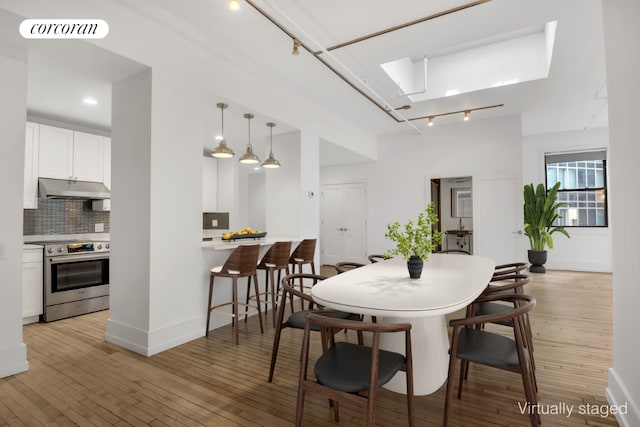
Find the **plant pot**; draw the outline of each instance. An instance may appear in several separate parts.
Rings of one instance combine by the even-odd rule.
[[[411,256],[409,260],[407,261],[407,265],[409,273],[410,278],[417,279],[421,277],[421,273],[423,268],[423,261],[420,257],[416,256]]]
[[[529,271],[535,273],[545,273],[546,271],[544,265],[547,259],[547,250],[541,251],[528,250],[528,257],[530,264]]]

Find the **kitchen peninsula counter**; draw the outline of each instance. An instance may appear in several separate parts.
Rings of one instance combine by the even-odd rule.
[[[259,239],[248,238],[233,240],[223,240],[219,237],[215,237],[211,240],[202,242],[202,248],[217,251],[221,250],[234,249],[242,245],[251,245],[258,244],[261,246],[269,246],[280,241],[292,241],[292,249],[295,248],[296,243],[300,242],[302,239],[298,237],[273,237],[267,236]]]

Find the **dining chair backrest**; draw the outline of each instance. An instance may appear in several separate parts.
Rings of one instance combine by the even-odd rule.
[[[365,265],[364,264],[353,262],[337,262],[339,263],[335,263],[334,267],[336,270],[337,274],[340,274],[353,269],[362,267]]]
[[[368,256],[368,260],[372,263],[374,263],[385,260],[385,256],[381,254],[372,254]]]

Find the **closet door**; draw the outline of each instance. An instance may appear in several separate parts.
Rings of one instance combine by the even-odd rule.
[[[332,265],[337,262],[346,261],[367,263],[366,192],[366,184],[362,183],[323,185],[321,197],[321,238],[320,247],[321,263]]]

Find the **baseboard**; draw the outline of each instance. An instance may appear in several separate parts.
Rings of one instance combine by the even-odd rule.
[[[608,375],[609,380],[607,389],[606,390],[606,399],[610,405],[614,405],[619,408],[623,407],[625,410],[621,413],[616,415],[616,419],[621,427],[631,427],[640,426],[640,409],[636,403],[629,394],[627,389],[613,368],[609,368]],[[621,406],[626,404],[626,407]]]
[[[29,365],[27,359],[26,347],[24,343],[22,343],[17,346],[0,349],[0,361],[2,361],[0,368],[0,378],[2,378],[27,371],[29,369]]]
[[[148,357],[198,338],[204,336],[204,320],[202,316],[195,316],[195,317],[158,329],[151,331],[144,330],[112,320],[108,320],[106,329],[105,340],[109,342],[137,353]]]
[[[558,263],[550,262],[546,262],[545,267],[549,270],[563,270],[576,271],[595,272],[599,272],[612,273],[612,265],[609,263],[588,263],[574,262],[566,263],[562,262]]]

